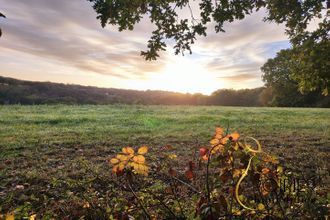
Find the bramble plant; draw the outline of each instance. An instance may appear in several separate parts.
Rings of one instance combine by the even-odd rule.
[[[175,169],[178,157],[172,153],[175,147],[167,146],[162,149],[155,161],[150,161],[150,174],[147,178],[149,168],[146,164],[145,156],[148,150],[146,146],[139,148],[136,156],[133,147],[126,147],[110,161],[113,167],[113,172],[122,183],[125,178],[128,185],[119,184],[122,190],[129,189],[137,201],[136,206],[121,212],[135,217],[143,217],[149,219],[160,218],[191,219],[189,218],[210,219],[241,217],[263,218],[270,217],[285,217],[285,213],[279,199],[272,205],[268,198],[278,195],[279,182],[282,169],[278,164],[278,160],[263,151],[260,143],[255,138],[249,137],[242,140],[238,132],[230,133],[222,128],[217,127],[214,135],[210,142],[208,147],[201,147],[196,161],[190,160],[186,169],[181,172]]]
[[[54,204],[62,204],[62,210],[47,213],[38,211],[34,202],[27,202],[20,204],[13,210],[8,210],[5,215],[0,213],[0,219],[72,219],[196,219],[309,219],[327,215],[329,194],[326,186],[322,185],[322,181],[315,183],[306,180],[304,174],[288,169],[288,163],[283,170],[277,158],[271,156],[264,151],[259,141],[252,137],[242,137],[239,133],[218,127],[207,146],[191,148],[191,155],[187,149],[179,149],[174,146],[168,145],[160,148],[156,153],[152,152],[156,148],[149,148],[144,145],[137,148],[127,146],[107,161],[112,167],[112,171],[106,166],[101,170],[91,162],[84,159],[75,162],[73,172],[79,172],[79,180],[84,176],[87,179],[77,183],[71,178],[66,177],[61,180],[54,179],[51,187],[57,190],[61,186],[67,186],[67,194]],[[189,155],[188,160],[182,159],[178,154],[183,150],[185,155]]]
[[[148,147],[144,146],[143,146],[138,149],[137,155],[135,155],[135,152],[133,148],[129,147],[127,147],[123,148],[121,153],[117,154],[116,158],[111,158],[110,163],[114,165],[113,168],[113,172],[118,174],[123,172],[124,169],[130,169],[138,174],[141,174],[147,176],[148,174],[148,167],[145,163],[145,158],[146,157],[142,156],[148,152]]]

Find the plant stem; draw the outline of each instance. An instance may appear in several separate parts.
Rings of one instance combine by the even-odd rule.
[[[151,220],[151,218],[149,214],[139,198],[138,197],[132,187],[130,182],[128,181],[127,180],[129,188],[134,196],[137,200],[142,209],[148,220]]]
[[[179,199],[176,192],[175,192],[172,182],[170,183],[170,187],[174,197],[175,197],[175,199],[177,202],[179,206],[180,210],[182,216],[184,216],[183,210]]]
[[[167,209],[176,220],[177,218],[177,217],[175,213],[164,203],[166,202],[162,202],[164,201],[160,199],[159,196],[158,196],[153,193],[149,191],[150,192],[144,191],[150,194],[159,201],[159,203]]]
[[[190,184],[183,181],[176,177],[172,176],[169,177],[174,178],[172,179],[176,180],[181,183],[185,185],[191,189],[195,192],[199,194],[201,194],[201,192],[199,191]]]
[[[213,215],[211,203],[210,193],[209,176],[209,168],[211,156],[211,153],[215,147],[219,145],[218,143],[217,145],[213,146],[208,153],[207,167],[206,170],[206,183],[207,195],[208,205],[210,208],[211,219],[213,219]]]

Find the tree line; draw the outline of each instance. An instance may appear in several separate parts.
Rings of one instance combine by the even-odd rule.
[[[87,86],[74,85],[46,82],[35,82],[19,80],[5,77],[0,77],[0,104],[20,104],[25,105],[48,104],[133,104],[156,105],[210,105],[233,106],[272,106],[305,107],[330,107],[330,100],[329,96],[323,96],[317,92],[313,92],[306,94],[299,93],[294,83],[291,88],[288,83],[284,84],[285,89],[280,89],[277,87],[263,87],[252,89],[243,89],[239,90],[227,89],[220,89],[212,93],[211,95],[195,94],[161,91],[153,91],[149,90],[143,91],[122,89],[106,88],[102,88]]]

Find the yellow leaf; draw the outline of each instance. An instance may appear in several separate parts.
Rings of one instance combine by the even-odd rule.
[[[5,220],[15,220],[15,218],[14,213],[10,213],[6,215]]]
[[[228,142],[229,138],[228,136],[223,138],[222,138],[220,142],[220,143],[224,145]]]
[[[237,143],[233,143],[235,144],[231,147],[236,151],[239,149],[239,144]]]
[[[222,152],[224,149],[224,147],[220,145],[219,145],[215,147],[214,147],[211,152],[211,154],[214,154],[219,151]]]
[[[205,161],[209,160],[208,159],[208,155],[205,155],[201,158]]]
[[[220,139],[224,136],[221,134],[217,134],[213,137],[216,139]]]
[[[177,155],[175,154],[171,154],[167,156],[171,159],[176,159],[177,157]]]
[[[120,162],[118,165],[118,170],[121,171],[125,168],[125,163],[124,162]]]
[[[233,141],[237,141],[238,140],[240,136],[239,133],[235,132],[230,135],[230,139]]]
[[[219,135],[223,135],[224,129],[220,127],[216,127],[216,134]]]
[[[84,203],[83,208],[90,208],[90,206],[89,202],[85,202],[85,205]]]
[[[212,149],[211,154],[215,154],[220,148],[219,147],[221,146],[217,146]]]
[[[119,159],[116,158],[112,158],[110,161],[111,164],[115,164],[119,163]]]
[[[133,163],[133,167],[136,173],[147,176],[148,174],[148,170],[149,168],[147,166],[143,164]]]
[[[267,168],[263,168],[262,170],[262,174],[266,175],[267,174],[271,171]]]
[[[210,142],[210,144],[214,146],[215,145],[219,144],[221,142],[217,139],[212,139]]]
[[[235,215],[239,216],[243,213],[239,210],[236,210],[232,213]]]
[[[119,154],[116,156],[117,159],[123,162],[126,161],[128,161],[131,157],[125,155]]]
[[[138,149],[138,154],[146,154],[148,151],[148,147],[147,146],[143,146]]]
[[[147,176],[148,175],[149,167],[145,165],[144,164],[141,170],[142,171],[141,174]]]
[[[279,166],[277,168],[277,172],[279,173],[283,173],[283,167]]]
[[[118,169],[118,165],[114,165],[116,166],[113,166],[112,171],[113,173],[117,173]]]
[[[233,172],[233,177],[235,178],[240,176],[241,174],[241,170],[239,169],[234,169]]]
[[[131,147],[124,147],[126,148],[122,148],[122,152],[125,154],[134,154],[134,149]]]
[[[324,96],[328,96],[329,94],[328,88],[326,87],[322,92],[323,97]]]
[[[32,215],[29,217],[29,220],[35,220],[36,218],[36,214]]]
[[[136,155],[138,156],[134,156],[133,159],[134,162],[141,164],[145,163],[145,157],[141,155]]]
[[[257,207],[258,210],[261,211],[265,209],[265,206],[261,203],[259,203]]]
[[[133,169],[137,171],[139,168],[139,164],[134,162],[132,162],[131,161],[130,166],[134,168]]]

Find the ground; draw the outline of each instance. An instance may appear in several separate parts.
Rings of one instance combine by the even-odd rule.
[[[90,105],[78,106],[54,105],[48,106],[0,106],[0,213],[4,213],[18,209],[25,211],[29,214],[39,212],[51,216],[61,216],[70,215],[89,198],[89,204],[95,205],[94,210],[99,209],[101,213],[111,202],[106,195],[110,187],[111,169],[106,161],[124,146],[138,146],[145,144],[150,147],[152,155],[156,155],[162,146],[171,145],[175,147],[178,157],[186,158],[191,156],[201,146],[206,145],[212,136],[215,126],[229,127],[231,131],[237,131],[243,136],[252,136],[258,139],[262,143],[264,150],[278,156],[285,166],[307,175],[312,174],[319,170],[329,173],[330,149],[330,109],[284,108],[256,108],[236,107],[150,106],[113,105],[97,106]],[[324,184],[329,187],[327,179]]]

